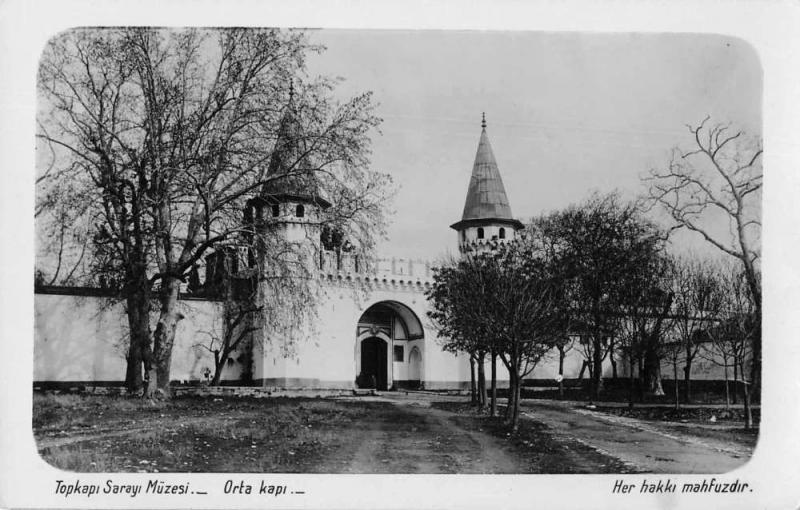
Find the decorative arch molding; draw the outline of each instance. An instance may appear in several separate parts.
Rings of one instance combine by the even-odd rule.
[[[393,300],[378,300],[365,307],[359,319],[359,323],[362,323],[363,318],[367,315],[370,310],[377,306],[384,306],[392,310],[398,316],[402,319],[403,325],[407,335],[407,340],[411,340],[424,339],[424,327],[416,312],[409,306],[399,301]]]
[[[380,331],[373,335],[370,331],[364,331],[357,337],[357,341],[360,342],[368,338],[373,337],[379,338],[388,344],[391,344],[392,340],[390,336],[388,336],[384,331]]]

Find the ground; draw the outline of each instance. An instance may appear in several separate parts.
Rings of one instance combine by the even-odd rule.
[[[661,420],[656,418],[664,415],[663,408],[645,408],[636,413],[625,414],[651,415],[655,419],[640,419],[621,415],[623,407],[597,407],[571,402],[545,401],[526,401],[525,406],[525,415],[547,425],[556,435],[576,440],[591,447],[600,452],[609,454],[635,471],[659,473],[717,473],[730,471],[744,464],[751,457],[757,438],[757,431],[744,431],[742,422],[690,422]]]
[[[689,473],[724,472],[744,463],[751,454],[756,435],[731,432],[742,428],[735,423],[688,423],[648,420],[616,414],[613,408],[590,409],[578,402],[525,401],[519,433],[510,435],[500,420],[476,413],[462,397],[400,392],[374,396],[327,398],[178,398],[166,403],[104,396],[35,394],[33,427],[41,456],[51,464],[71,471],[371,473],[606,473],[651,472]]]

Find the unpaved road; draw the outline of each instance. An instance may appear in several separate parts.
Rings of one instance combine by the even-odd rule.
[[[134,401],[96,398],[66,399],[66,405],[42,400],[39,424],[34,430],[41,454],[55,465],[74,471],[126,471],[143,468],[169,472],[178,471],[346,473],[522,473],[720,473],[741,466],[750,456],[753,449],[717,433],[709,433],[702,424],[669,424],[595,412],[575,403],[551,401],[525,401],[519,434],[511,436],[500,422],[475,413],[464,397],[412,392],[390,392],[383,395],[318,399],[233,400],[183,399],[155,409],[129,409],[140,404]]]
[[[658,423],[595,412],[573,404],[554,401],[526,401],[522,417],[547,426],[546,433],[566,446],[563,462],[571,464],[567,472],[610,472],[597,458],[611,458],[624,465],[627,471],[661,473],[718,473],[730,471],[743,465],[752,455],[752,448],[732,441],[725,441],[692,433],[692,427],[681,424]],[[359,432],[362,439],[355,453],[340,465],[343,472],[354,473],[418,472],[423,473],[522,473],[531,472],[527,461],[534,452],[520,451],[520,447],[480,430],[467,430],[453,419],[453,413],[430,407],[432,401],[454,398],[415,394],[409,395],[388,393],[374,400],[394,403],[403,413],[410,413],[415,424],[410,430],[397,423],[374,424]],[[595,452],[598,456],[588,455],[586,449]],[[583,450],[574,448],[576,444],[583,446]]]
[[[613,473],[634,471],[617,460],[571,439],[556,437],[541,424],[525,423],[525,433],[518,436],[511,436],[499,423],[470,412],[453,412],[452,407],[469,409],[464,398],[420,393],[387,393],[382,396],[361,398],[390,405],[394,410],[394,414],[372,415],[371,419],[353,424],[353,429],[345,433],[350,439],[342,438],[345,446],[339,449],[334,465],[329,461],[320,468],[320,472],[367,473],[462,473],[466,474],[545,473]]]
[[[509,448],[502,439],[493,437],[480,430],[472,431],[455,425],[452,420],[452,413],[413,402],[392,400],[406,415],[403,423],[391,421],[373,421],[362,424],[363,428],[358,429],[358,441],[354,443],[355,449],[347,457],[337,471],[347,473],[493,473],[497,474],[527,472],[523,459]]]
[[[620,460],[637,471],[659,473],[718,473],[730,471],[743,465],[751,456],[752,449],[737,443],[693,435],[687,426],[677,427],[673,424],[663,424],[605,414],[578,407],[571,404],[552,401],[529,401],[524,404],[526,418],[536,420],[547,425],[553,432],[563,437],[570,438]]]

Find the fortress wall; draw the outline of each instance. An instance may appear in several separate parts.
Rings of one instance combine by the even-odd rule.
[[[38,382],[124,382],[126,366],[125,357],[128,343],[127,322],[123,302],[104,297],[36,293],[34,301],[34,354],[33,381]],[[199,300],[183,300],[180,306],[185,317],[178,325],[172,358],[171,377],[179,381],[195,381],[203,379],[203,369],[207,367],[213,371],[213,354],[196,344],[209,341],[206,332],[214,332],[219,326],[219,303]],[[227,380],[239,379],[243,366],[235,362],[224,369],[223,378]]]
[[[371,306],[382,301],[393,301],[401,303],[411,309],[423,325],[424,339],[398,343],[404,345],[404,363],[389,361],[389,385],[395,380],[402,381],[407,379],[409,354],[415,345],[422,355],[422,375],[426,388],[457,388],[469,385],[469,370],[468,359],[463,355],[456,356],[442,351],[437,341],[435,332],[427,322],[427,302],[423,294],[416,287],[405,285],[377,285],[364,293],[338,279],[326,285],[327,298],[321,306],[316,328],[307,340],[296,345],[296,356],[285,361],[284,369],[281,368],[279,348],[267,345],[263,352],[263,370],[256,377],[261,385],[300,388],[354,388],[357,369],[356,326],[361,315]],[[391,361],[392,345],[387,345],[388,353]]]
[[[120,304],[114,304],[110,299],[98,297],[36,294],[34,301],[34,381],[124,381],[126,366],[124,355],[127,343],[127,323]]]
[[[356,323],[367,307],[380,301],[397,301],[411,308],[424,326],[424,339],[405,342],[405,363],[390,362],[394,380],[407,380],[409,353],[416,344],[422,355],[422,376],[427,389],[469,388],[469,358],[463,354],[456,355],[442,351],[440,342],[426,317],[427,302],[419,286],[377,285],[370,292],[362,293],[347,285],[328,284],[326,303],[321,307],[315,328],[306,340],[298,343],[292,356],[285,358],[276,343],[268,344],[266,350],[254,347],[253,378],[263,385],[281,387],[354,388],[356,372]],[[124,381],[127,344],[127,322],[123,303],[107,297],[36,293],[35,297],[34,354],[33,380],[37,382],[95,382],[120,383]],[[185,318],[179,323],[172,359],[172,380],[191,382],[203,380],[205,367],[213,370],[213,354],[197,345],[207,343],[209,331],[220,333],[220,302],[200,300],[181,300],[181,308]],[[705,353],[694,360],[692,371],[693,380],[723,380],[725,373],[718,355],[714,363]],[[558,352],[553,350],[527,378],[553,381],[558,372]],[[580,350],[575,347],[565,359],[564,376],[568,379],[578,378],[583,360]],[[233,381],[241,379],[247,358],[235,353],[233,362],[224,368],[222,380]],[[662,361],[662,378],[673,378],[673,368],[669,359]],[[508,373],[498,360],[498,378],[502,387],[507,384]],[[627,377],[627,364],[621,360],[617,363],[619,377]],[[612,377],[611,363],[605,359],[603,377]],[[683,361],[678,362],[678,378],[683,379]],[[729,378],[733,379],[733,368],[728,368]],[[488,379],[490,367],[487,360],[486,373]]]
[[[341,288],[328,288],[326,298],[319,308],[317,322],[306,330],[305,339],[298,342],[293,346],[293,352],[288,358],[284,358],[280,339],[271,338],[261,350],[261,363],[256,363],[255,378],[258,384],[269,387],[312,388],[353,388],[355,381],[355,347],[356,323],[360,315],[353,297],[353,289]]]
[[[722,360],[718,354],[704,350],[693,359],[691,375],[692,380],[723,380],[725,376]],[[558,352],[554,349],[540,362],[528,378],[541,380],[554,379],[558,372]],[[585,357],[579,349],[575,348],[568,352],[564,362],[564,378],[573,379],[578,377]],[[661,373],[662,379],[671,380],[674,374],[672,359],[664,358],[661,364]],[[617,359],[617,377],[629,377],[629,367],[627,361],[623,359]],[[603,362],[603,377],[610,378],[613,374],[612,364],[607,357]],[[678,363],[678,379],[682,380],[684,376],[683,369],[685,362],[679,358]],[[728,367],[729,378],[733,379],[733,367]],[[584,378],[589,378],[588,368],[584,374]],[[634,376],[638,375],[638,370],[634,369]]]

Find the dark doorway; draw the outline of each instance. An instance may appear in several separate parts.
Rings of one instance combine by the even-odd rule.
[[[386,342],[376,337],[371,337],[361,341],[361,371],[357,383],[360,388],[374,388],[380,390],[387,390],[387,347]]]

